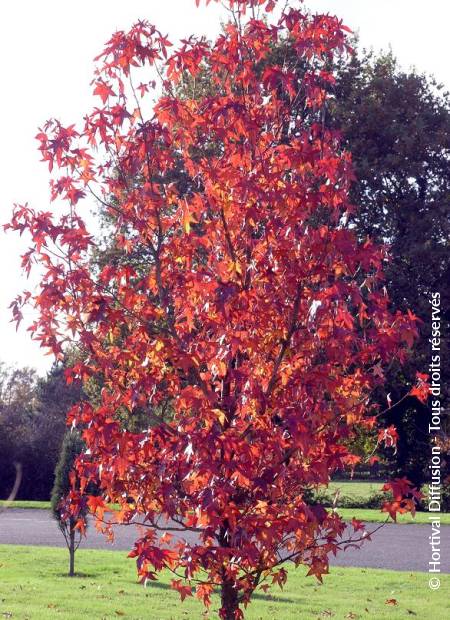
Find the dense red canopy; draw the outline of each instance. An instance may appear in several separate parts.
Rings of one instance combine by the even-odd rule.
[[[280,553],[310,567],[309,573],[319,577],[328,570],[328,556],[346,545],[340,538],[345,525],[336,513],[306,504],[304,490],[327,484],[334,472],[358,462],[345,445],[357,428],[377,425],[370,394],[383,380],[383,366],[395,357],[402,359],[415,334],[413,315],[392,314],[381,282],[385,250],[366,240],[359,244],[345,217],[355,207],[347,200],[352,174],[350,155],[340,150],[339,136],[325,128],[322,114],[334,78],[330,68],[337,55],[348,53],[344,26],[333,16],[308,16],[290,8],[271,24],[251,12],[240,14],[245,5],[273,9],[273,2],[234,2],[234,20],[213,43],[190,36],[173,52],[169,40],[147,21],[138,22],[129,32],[116,32],[99,58],[93,88],[100,102],[79,127],[49,120],[38,135],[42,155],[52,171],[51,197],[67,200],[67,211],[37,212],[27,206],[16,206],[11,227],[30,232],[34,243],[22,262],[28,271],[36,259],[44,268],[40,291],[32,300],[40,312],[32,334],[59,357],[72,340],[87,354],[68,373],[69,380],[94,378],[103,385],[99,404],[84,402],[72,410],[70,420],[83,428],[88,451],[77,465],[82,485],[97,479],[108,499],[123,505],[118,518],[126,522],[138,515],[151,527],[134,548],[141,577],[148,578],[167,566],[176,574],[173,584],[185,598],[197,582],[197,595],[208,603],[213,584],[222,586],[222,618],[239,618],[238,597],[245,603],[254,589],[267,579],[282,584],[286,578]],[[95,196],[112,219],[110,239],[116,256],[97,273],[91,266],[91,251],[96,243],[83,224],[84,197]],[[196,542],[171,542],[166,535],[160,538],[161,516],[171,518],[176,529],[196,532]],[[138,409],[148,414],[148,428],[138,433],[126,429],[119,413],[132,417]],[[413,508],[412,500],[402,500],[404,488],[397,484],[393,512]],[[273,50],[285,40],[293,52],[282,59]],[[207,68],[212,88],[195,90]],[[90,499],[91,509],[103,516],[103,499]],[[21,306],[30,296],[26,294],[13,305],[18,321]],[[394,441],[395,428],[379,435]],[[192,85],[180,94],[179,79]],[[72,506],[85,499],[73,491]]]

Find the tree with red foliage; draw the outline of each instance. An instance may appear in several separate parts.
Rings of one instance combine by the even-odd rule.
[[[71,410],[68,423],[81,427],[88,450],[76,462],[82,489],[70,492],[73,511],[78,511],[85,485],[94,480],[105,495],[87,500],[92,512],[103,520],[106,500],[120,503],[119,522],[139,520],[149,528],[132,550],[143,582],[165,568],[174,574],[173,586],[184,598],[195,593],[207,606],[215,586],[221,591],[221,619],[239,619],[256,588],[286,581],[285,561],[306,565],[319,580],[328,570],[328,556],[366,537],[356,521],[353,536],[344,535],[345,525],[337,513],[306,503],[306,490],[328,484],[331,474],[358,462],[346,446],[356,429],[377,427],[377,413],[370,395],[383,380],[383,367],[394,358],[403,360],[415,334],[415,316],[390,312],[381,272],[387,251],[368,240],[360,245],[345,220],[354,208],[347,198],[352,175],[351,157],[339,147],[339,135],[326,129],[321,118],[335,56],[349,52],[345,26],[334,16],[307,16],[297,9],[284,9],[270,24],[267,20],[276,3],[265,0],[229,0],[231,19],[215,42],[189,37],[173,52],[169,40],[151,24],[141,21],[128,31],[115,33],[100,56],[93,85],[101,104],[85,117],[82,128],[49,120],[38,134],[42,156],[52,172],[51,196],[68,202],[63,213],[37,212],[27,205],[16,206],[9,228],[31,234],[33,244],[22,260],[26,272],[37,262],[45,269],[37,296],[26,292],[13,303],[13,315],[20,322],[22,305],[31,302],[40,313],[31,328],[34,337],[61,359],[69,342],[86,353],[67,373],[67,379],[101,379],[100,403],[82,402]],[[94,196],[113,217],[111,236],[120,252],[116,258],[95,272],[89,261],[96,244],[81,215],[82,198]],[[206,63],[220,92],[191,98],[176,96],[181,75],[195,76]],[[404,480],[392,482],[393,500],[383,507],[390,515],[414,509],[414,493]],[[271,63],[273,45],[288,38],[295,53],[282,64]],[[123,422],[123,411],[130,418],[145,411],[149,427],[133,432]],[[395,428],[380,430],[380,439],[395,442]],[[294,63],[304,63],[301,83]]]

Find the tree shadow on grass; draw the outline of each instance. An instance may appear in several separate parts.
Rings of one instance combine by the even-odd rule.
[[[300,601],[298,599],[294,600],[285,596],[278,596],[257,592],[252,595],[252,599],[260,600],[272,603],[272,604],[281,603],[297,603]],[[166,590],[170,590],[174,593],[174,589],[170,585],[160,582],[156,581],[152,581],[145,589],[150,590],[154,588]],[[215,587],[214,592],[215,594],[219,594],[219,590]]]
[[[62,577],[71,579],[75,580],[78,579],[95,578],[99,578],[104,577],[104,574],[97,572],[81,572],[77,571],[73,576],[69,576],[67,572],[60,572],[54,573],[54,576],[60,578]]]
[[[252,596],[252,600],[259,600],[272,603],[270,604],[285,603],[300,603],[299,599],[295,600],[289,597],[269,594],[270,593],[255,592]],[[54,573],[55,577],[62,578],[60,577],[68,578],[75,581],[78,579],[82,580],[89,578],[95,578],[100,579],[105,577],[105,574],[100,572],[79,572],[77,571],[74,576],[70,577],[66,572],[60,572]],[[175,592],[173,588],[168,584],[158,581],[153,581],[146,586],[147,587],[141,586],[145,590],[149,591],[153,588]],[[130,582],[130,585],[139,586],[140,584],[136,582]],[[214,589],[215,594],[219,594],[218,588]],[[121,572],[115,569],[114,573],[118,574]]]
[[[300,603],[299,599],[294,600],[294,599],[284,596],[273,595],[256,592],[252,595],[252,599],[261,600],[274,604],[279,603]]]

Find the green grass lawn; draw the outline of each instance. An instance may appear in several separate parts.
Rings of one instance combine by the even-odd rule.
[[[16,500],[11,502],[7,502],[4,500],[0,500],[0,507],[5,506],[18,509],[36,509],[49,510],[51,509],[51,505],[50,501],[45,501],[23,500]],[[118,509],[118,505],[114,504],[112,506]]]
[[[135,563],[122,552],[112,551],[78,550],[76,558],[76,567],[80,574],[74,578],[65,577],[67,554],[66,550],[43,547],[6,546],[0,546],[0,617],[15,620],[110,620],[122,617],[131,620],[172,620],[217,618],[218,598],[214,597],[209,615],[203,615],[203,608],[199,602],[190,598],[181,604],[178,594],[167,587],[171,577],[166,574],[146,588],[136,583]],[[305,570],[291,568],[284,591],[274,588],[266,594],[258,591],[246,614],[246,618],[253,620],[352,619],[391,620],[407,618],[442,620],[448,618],[448,602],[450,594],[450,579],[448,575],[443,576],[440,590],[434,591],[429,590],[427,574],[355,568],[334,568],[321,585],[312,577],[305,578]]]
[[[346,520],[351,520],[353,517],[359,520],[369,522],[384,522],[388,516],[387,514],[375,509],[364,509],[342,508],[338,508],[338,513]],[[425,512],[417,512],[413,518],[411,514],[397,515],[397,524],[429,524],[430,520],[429,517],[431,513]],[[450,525],[450,513],[441,513],[440,515],[441,525]],[[393,523],[390,518],[388,522]],[[436,514],[434,513],[434,519]]]
[[[7,502],[3,500],[0,500],[0,507],[7,505],[12,508],[29,509],[44,509],[49,510],[51,507],[50,501],[44,501],[22,500],[18,500],[11,502]]]
[[[338,489],[340,490],[340,494],[349,497],[357,499],[367,499],[373,494],[381,492],[381,489],[384,483],[383,482],[363,481],[332,481],[328,487],[328,493],[333,494]]]

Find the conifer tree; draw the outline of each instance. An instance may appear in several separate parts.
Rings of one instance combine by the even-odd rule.
[[[59,459],[55,471],[55,479],[51,497],[51,503],[52,513],[65,539],[69,552],[69,576],[74,576],[75,572],[75,553],[78,548],[81,541],[82,532],[77,526],[78,518],[72,515],[65,514],[64,503],[65,498],[71,489],[71,473],[75,460],[82,452],[84,445],[79,433],[75,431],[68,431],[65,436],[62,445]],[[84,510],[80,516],[85,516]]]

